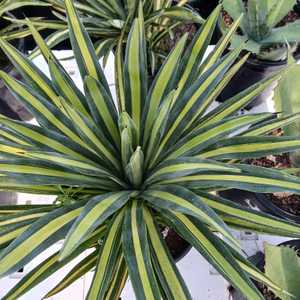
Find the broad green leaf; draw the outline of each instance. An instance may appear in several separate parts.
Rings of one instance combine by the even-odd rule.
[[[291,295],[277,291],[278,290],[273,290],[274,293],[283,300],[287,300],[298,299],[300,296],[299,286],[300,282],[299,269],[300,271],[300,260],[295,249],[291,248],[287,246],[273,246],[265,243],[265,269],[266,275],[278,285],[291,294]]]

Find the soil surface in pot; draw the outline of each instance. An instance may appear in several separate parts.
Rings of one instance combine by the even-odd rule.
[[[189,45],[189,44],[193,38],[197,30],[197,26],[195,24],[191,23],[185,23],[187,24],[182,24],[178,26],[173,29],[173,35],[172,37],[169,35],[163,39],[161,41],[159,46],[160,50],[164,53],[170,53],[170,52],[175,46],[182,36],[186,33],[188,33],[188,40],[187,45]]]
[[[162,232],[163,236],[164,239],[172,256],[175,261],[179,260],[187,253],[190,248],[191,247],[189,243],[179,236],[172,228],[166,227],[165,227]]]
[[[266,194],[267,197],[277,206],[287,212],[296,215],[300,216],[300,196],[295,194],[287,193],[279,192],[281,193]],[[287,153],[280,155],[271,155],[266,157],[255,159],[248,160],[247,163],[252,165],[270,168],[280,169],[291,168],[292,166],[289,155]]]

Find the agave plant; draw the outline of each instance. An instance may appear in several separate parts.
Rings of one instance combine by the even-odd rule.
[[[255,54],[262,59],[276,61],[286,58],[286,43],[289,42],[295,51],[297,48],[300,41],[300,20],[280,26],[277,26],[287,14],[291,11],[296,4],[297,0],[249,0],[245,1],[241,0],[221,0],[225,11],[235,20],[242,14],[244,14],[240,27],[242,34],[235,34],[232,43],[233,48],[237,46],[242,42],[248,41],[245,45],[245,49]]]
[[[108,1],[100,0],[92,0],[88,1],[76,0],[74,4],[86,29],[94,41],[96,52],[99,57],[107,57],[111,50],[115,48],[122,35],[126,41],[139,0],[112,0]],[[149,56],[152,66],[154,66],[158,58],[166,55],[160,46],[160,41],[165,37],[172,34],[172,30],[179,25],[185,22],[203,23],[203,19],[193,10],[184,6],[186,1],[182,1],[175,3],[172,1],[148,0],[143,2],[143,7],[145,22],[145,30],[147,41],[149,44]],[[47,38],[48,45],[52,47],[69,38],[65,4],[63,0],[44,0],[40,1],[32,0],[27,1],[19,0],[15,1],[7,0],[0,4],[0,16],[9,11],[18,8],[26,6],[50,6],[51,10],[56,18],[56,20],[49,20],[46,18],[32,18],[31,21],[39,31],[46,29],[53,29],[54,33]],[[26,26],[21,29],[12,27],[7,29],[7,38],[23,37],[31,34],[29,29],[26,29],[27,25],[27,20],[19,20],[18,24]],[[33,57],[40,52],[36,51],[30,55]]]
[[[250,299],[264,299],[249,278],[258,279],[276,290],[282,290],[248,262],[240,252],[240,247],[228,227],[294,237],[300,237],[300,226],[244,207],[212,194],[213,190],[233,188],[262,192],[288,191],[300,193],[300,180],[296,177],[273,170],[239,164],[239,159],[273,153],[291,151],[300,147],[300,139],[293,137],[271,137],[266,135],[269,131],[294,121],[298,115],[277,118],[268,113],[240,116],[235,113],[279,76],[274,76],[252,87],[207,113],[210,104],[247,58],[247,56],[234,65],[240,50],[221,56],[239,23],[234,24],[229,33],[221,39],[215,50],[203,61],[203,56],[208,45],[220,11],[219,6],[208,19],[185,51],[186,35],[181,39],[161,67],[152,84],[148,87],[146,44],[143,14],[141,5],[129,34],[124,58],[122,47],[118,47],[117,97],[114,101],[88,34],[84,28],[71,0],[66,0],[70,39],[84,84],[84,93],[79,90],[47,46],[34,26],[30,25],[31,31],[49,65],[51,81],[30,61],[4,40],[0,40],[1,47],[23,75],[26,83],[19,82],[2,72],[1,77],[19,100],[31,110],[40,125],[31,125],[1,116],[0,179],[1,189],[55,195],[57,200],[51,205],[0,206],[0,275],[5,276],[19,269],[59,240],[65,240],[60,250],[47,258],[25,276],[2,299],[16,299],[87,250],[91,253],[79,262],[61,282],[48,293],[46,297],[56,294],[89,271],[94,269],[94,277],[86,299],[118,299],[128,275],[131,280],[137,299],[192,299],[162,237],[161,228],[170,226],[199,251],[221,274]]]

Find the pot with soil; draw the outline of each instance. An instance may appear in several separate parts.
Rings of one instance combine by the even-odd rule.
[[[242,191],[235,189],[229,189],[231,190],[221,191],[218,193],[223,197],[231,200],[245,206],[259,209],[263,212],[273,215],[277,217],[292,221],[300,224],[300,196],[295,194],[287,193],[254,193]],[[272,155],[265,157],[247,160],[246,163],[254,166],[258,166],[268,168],[287,169],[293,167],[290,156],[288,153],[277,155]]]
[[[300,224],[300,196],[298,195],[287,193],[282,193],[262,194],[256,193],[258,194],[254,194],[255,200],[254,200],[257,206],[261,211],[283,218],[296,222]],[[257,159],[252,159],[248,161],[249,164],[257,166],[276,168],[285,169],[293,167],[291,160],[291,156],[286,153],[285,154],[269,156]]]
[[[0,80],[0,114],[4,115],[13,119],[20,120],[28,120],[32,119],[31,114],[25,109],[23,105],[20,104],[5,86],[2,80]],[[0,70],[21,81],[21,77],[16,70],[2,50],[0,48]],[[25,43],[24,39],[18,39],[11,42],[19,51],[25,53],[26,51]],[[0,21],[0,29],[5,28],[9,23],[5,20],[1,18]],[[10,18],[14,16],[10,14]]]
[[[254,25],[250,22],[246,23],[250,8],[247,7],[247,1],[243,0],[244,6],[242,11],[245,15],[239,29],[232,39],[230,48],[238,48],[242,43],[246,42],[243,53],[250,52],[251,54],[246,62],[232,79],[217,100],[223,102],[245,89],[265,78],[279,71],[285,67],[287,63],[287,55],[286,41],[282,40],[282,42],[277,34],[286,30],[291,37],[288,41],[292,50],[296,60],[300,60],[300,49],[299,45],[300,37],[300,14],[298,6],[285,7],[286,11],[286,15],[278,14],[277,22],[266,25],[262,24],[258,28],[258,33],[256,33]],[[237,16],[232,11],[232,2],[229,0],[223,0],[223,10],[220,17],[219,23],[219,27],[223,32],[236,21]],[[274,84],[268,88],[259,96],[254,99],[246,108],[249,109],[262,103],[267,98],[271,96],[273,89],[276,84]]]

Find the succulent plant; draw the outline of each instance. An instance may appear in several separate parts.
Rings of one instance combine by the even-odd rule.
[[[299,89],[300,81],[300,65],[298,65],[290,52],[288,54],[288,68],[282,72],[282,75],[274,91],[274,97],[275,107],[276,111],[281,112],[281,116],[286,116],[300,112],[300,93]],[[298,120],[292,124],[283,128],[283,134],[287,136],[295,135],[293,136],[300,135],[300,122]],[[290,153],[290,158],[293,166],[299,168],[300,164],[300,151],[294,151]]]
[[[260,59],[275,61],[278,61],[286,58],[287,48],[286,46],[288,42],[295,51],[297,49],[300,38],[300,20],[280,26],[278,25],[282,20],[291,11],[296,4],[296,0],[249,0],[245,1],[241,0],[222,0],[223,7],[233,20],[237,20],[242,14],[243,16],[240,26],[241,33],[236,33],[233,37],[231,45],[234,48],[245,42],[245,49],[256,55]],[[224,30],[224,23],[222,26]]]
[[[297,253],[300,249],[294,249],[288,245],[274,246],[267,244],[265,246],[265,271],[268,276],[277,284],[283,288],[287,292],[283,293],[275,290],[274,293],[283,300],[294,300],[300,298],[300,292],[299,288],[300,280],[300,259]]]
[[[99,57],[105,57],[105,61],[111,50],[115,48],[121,36],[125,42],[133,21],[133,16],[138,6],[139,1],[135,0],[96,0],[85,1],[83,0],[75,0],[74,4],[87,31],[93,39],[96,52]],[[145,0],[143,6],[145,22],[145,33],[148,44],[149,64],[154,69],[159,57],[167,55],[159,46],[161,40],[170,35],[172,36],[172,30],[182,23],[189,22],[202,23],[203,19],[193,10],[184,6],[185,1],[174,3],[173,1]],[[32,0],[27,1],[19,0],[5,0],[0,5],[0,17],[10,10],[27,6],[49,6],[57,20],[49,20],[46,18],[35,17],[30,19],[31,21],[39,31],[46,29],[51,29],[55,31],[47,39],[47,44],[52,47],[69,38],[65,6],[63,0],[44,0],[40,1]],[[11,28],[7,34],[8,38],[23,37],[31,34],[27,26],[27,19],[17,21],[25,27],[21,28]],[[32,58],[41,52],[37,50],[31,54]],[[12,21],[16,24],[16,20],[8,19]]]
[[[51,79],[42,73],[32,62],[4,40],[0,38],[0,46],[18,69],[26,82],[22,84],[1,71],[0,76],[15,95],[34,115],[39,125],[33,125],[0,116],[0,189],[54,195],[57,200],[51,205],[0,206],[0,276],[5,276],[18,270],[58,241],[65,240],[60,250],[44,260],[21,279],[2,299],[17,299],[87,250],[91,253],[81,260],[45,297],[53,295],[66,288],[81,276],[93,269],[94,277],[86,299],[118,299],[128,276],[131,280],[137,299],[192,299],[162,237],[161,228],[169,225],[200,252],[222,275],[251,300],[264,299],[250,279],[259,280],[276,290],[282,290],[246,260],[229,227],[294,237],[300,237],[300,226],[245,207],[213,194],[215,190],[233,188],[262,192],[286,191],[300,193],[300,179],[279,171],[237,163],[240,159],[300,149],[300,139],[293,137],[269,137],[268,132],[295,121],[299,116],[295,115],[279,118],[269,113],[238,115],[238,111],[279,76],[275,75],[247,89],[213,110],[207,109],[248,57],[246,55],[235,64],[241,49],[222,55],[239,23],[235,23],[209,56],[203,59],[220,12],[219,6],[199,30],[190,45],[185,50],[186,35],[181,39],[160,69],[153,82],[148,87],[145,29],[141,2],[128,37],[125,54],[122,48],[123,40],[119,42],[116,52],[117,68],[116,73],[117,97],[114,101],[90,39],[71,0],[65,0],[70,38],[84,84],[84,93],[79,90],[33,26],[29,22],[31,32],[49,65]]]

